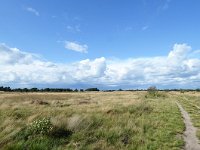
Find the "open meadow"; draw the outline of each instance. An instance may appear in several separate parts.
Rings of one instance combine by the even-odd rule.
[[[200,23],[200,0],[74,0],[1,0],[0,7],[0,150],[200,150]]]
[[[177,105],[177,101],[190,115],[194,126],[200,129],[200,118],[199,114],[200,108],[200,94],[196,92],[187,92],[183,93],[177,92],[160,92],[155,96],[150,95],[145,91],[116,91],[114,92],[91,92],[57,93],[8,93],[4,92],[0,93],[0,148],[12,150],[29,149],[51,149],[60,150],[64,149],[101,150],[119,150],[123,149],[140,150],[176,150],[183,149],[185,144],[183,136],[185,125],[180,111]],[[197,130],[197,135],[200,139],[200,130]]]

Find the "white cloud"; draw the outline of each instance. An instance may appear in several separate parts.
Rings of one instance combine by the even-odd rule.
[[[86,50],[88,50],[88,46],[85,44],[82,45],[76,42],[69,41],[65,41],[65,48],[71,50],[78,52],[85,53],[89,52]]]
[[[184,60],[188,59],[187,58],[187,57],[192,49],[191,47],[186,44],[175,44],[173,48],[173,50],[171,50],[168,56],[168,58],[171,64],[172,63],[176,63],[174,64],[180,63]]]
[[[37,85],[43,84],[60,85],[80,85],[96,85],[104,87],[122,86],[125,87],[142,87],[152,85],[156,85],[162,87],[180,87],[195,88],[199,87],[200,77],[200,59],[188,57],[193,52],[191,47],[186,44],[175,44],[167,56],[163,56],[144,58],[132,58],[124,60],[114,59],[107,59],[103,57],[92,60],[88,59],[76,62],[70,64],[49,62],[34,54],[24,52],[16,48],[10,48],[4,44],[0,44],[0,83],[8,85],[10,84],[15,85]]]
[[[85,81],[83,80],[90,82],[89,79],[94,80],[96,77],[97,79],[102,77],[103,75],[104,77],[104,73],[106,70],[106,59],[103,57],[99,58],[96,58],[96,59],[92,61],[88,59],[84,60],[81,61],[75,64],[74,63],[73,73],[74,71],[73,75],[75,79],[76,78],[78,81],[79,79]]]
[[[17,64],[29,64],[38,59],[39,59],[39,56],[29,53],[23,52],[16,48],[10,48],[8,47],[4,44],[0,44],[0,64],[8,64],[12,65]]]
[[[38,11],[33,8],[29,7],[26,8],[27,11],[32,13],[36,15],[37,16],[39,16],[40,15]]]
[[[71,26],[69,25],[65,28],[67,28],[67,31],[75,33],[78,32],[82,31],[80,29],[80,25]]]

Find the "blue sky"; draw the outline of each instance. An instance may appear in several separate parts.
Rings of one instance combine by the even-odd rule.
[[[199,18],[200,12],[199,8],[200,4],[200,0],[128,0],[124,1],[120,0],[62,0],[58,1],[38,0],[2,0],[0,7],[0,45],[0,58],[7,55],[7,59],[1,59],[0,64],[5,67],[0,67],[2,85],[9,85],[19,87],[30,86],[49,86],[66,87],[70,86],[78,88],[82,86],[96,86],[108,88],[119,87],[129,88],[146,87],[150,85],[155,85],[168,88],[175,87],[186,87],[197,88],[200,80],[200,76],[198,68],[200,63],[199,56],[200,22]],[[168,66],[157,67],[158,71],[165,69],[163,73],[153,73],[147,69],[156,67],[144,65],[148,59],[152,64],[156,63],[155,60],[163,58],[160,62],[173,61],[169,59],[170,51],[183,56],[177,56],[177,58],[182,58],[182,61],[175,59],[176,64],[172,69]],[[28,75],[22,72],[24,66],[28,67],[41,68],[34,71],[30,69]],[[47,63],[53,64],[55,69],[52,73]],[[158,81],[152,80],[155,76],[162,79]],[[144,70],[137,69],[138,62]],[[39,62],[43,65],[35,65],[35,61]],[[48,81],[51,77],[56,79],[50,82]],[[172,70],[180,70],[176,74]],[[118,73],[116,68],[123,70]],[[113,74],[119,74],[114,79]],[[84,78],[79,75],[87,74]],[[71,80],[70,81],[63,79],[67,77]],[[27,76],[32,77],[34,73],[34,77],[27,79]],[[46,74],[53,75],[47,78]],[[143,76],[146,73],[145,77],[139,78],[139,76]],[[46,72],[38,72],[46,69]],[[12,76],[6,79],[4,76]],[[10,64],[11,60],[16,63]],[[26,63],[29,57],[30,62]],[[38,78],[45,78],[41,81]],[[26,59],[26,61],[18,61]],[[41,77],[40,74],[45,75]],[[15,66],[15,69],[11,68]]]

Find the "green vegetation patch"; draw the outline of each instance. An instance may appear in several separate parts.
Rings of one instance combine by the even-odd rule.
[[[103,99],[106,93],[99,93],[95,95],[92,93],[85,93],[88,95],[70,95],[70,98],[61,101],[66,103],[72,98],[74,102],[78,96],[77,101],[80,101],[80,97],[90,97],[90,101],[97,100],[96,97],[98,97],[99,103],[90,103],[82,105],[75,103],[68,107],[55,107],[50,105],[43,107],[31,107],[34,105],[27,102],[27,108],[23,110],[19,105],[17,109],[14,108],[5,113],[0,111],[5,121],[0,123],[0,127],[8,126],[14,123],[19,124],[16,126],[12,126],[8,129],[2,128],[0,135],[5,142],[0,141],[0,146],[4,149],[20,149],[41,150],[45,149],[49,150],[54,149],[67,149],[72,150],[76,149],[83,150],[104,149],[115,150],[130,150],[134,149],[143,150],[167,149],[174,150],[178,150],[182,148],[184,144],[182,136],[181,136],[184,130],[184,125],[181,114],[172,96],[168,96],[164,97],[160,96],[152,97],[145,97],[146,93],[128,92],[114,93],[107,99]],[[60,95],[59,99],[64,99]]]
[[[184,108],[189,114],[191,118],[192,122],[195,127],[197,127],[197,133],[196,133],[198,138],[200,139],[200,98],[199,96],[195,96],[195,94],[193,95],[189,95],[189,93],[185,92],[184,94],[180,95],[177,96],[177,99],[181,104]]]

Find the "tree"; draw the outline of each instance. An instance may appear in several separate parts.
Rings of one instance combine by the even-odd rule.
[[[74,92],[78,92],[78,89],[75,89]]]
[[[30,90],[31,92],[35,92],[40,91],[36,88],[31,88]]]
[[[155,87],[157,86],[150,86],[147,90],[148,94],[154,97],[157,96],[158,92],[157,88]]]
[[[89,88],[84,91],[99,91],[99,89],[97,88]]]

